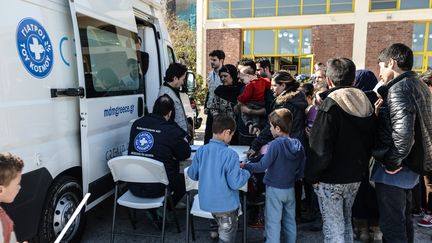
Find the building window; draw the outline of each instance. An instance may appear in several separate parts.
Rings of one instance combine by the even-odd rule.
[[[231,16],[232,18],[236,18],[251,17],[252,15],[252,0],[230,0],[231,2]]]
[[[300,52],[299,48],[300,44],[300,29],[287,29],[283,30],[279,30],[278,33],[278,53],[276,54],[299,54]]]
[[[228,18],[229,16],[229,0],[208,0],[208,17],[209,19]]]
[[[325,14],[326,12],[326,0],[303,0],[303,14]]]
[[[269,55],[275,54],[274,51],[275,41],[274,30],[255,30],[254,33],[254,42],[255,44],[253,50],[254,50],[254,54],[259,55]]]
[[[278,3],[278,15],[280,16],[299,15],[301,14],[301,0],[279,0]]]
[[[372,11],[375,10],[394,10],[415,9],[419,9],[430,8],[432,3],[431,4],[432,0],[371,0],[370,8]]]
[[[252,54],[251,48],[252,46],[252,31],[244,31],[243,34],[243,53],[244,55],[248,55]]]
[[[400,0],[400,8],[403,9],[414,9],[429,8],[429,0],[414,0],[416,1],[410,0]]]
[[[419,22],[414,24],[413,29],[413,36],[412,41],[413,39],[412,47],[414,54],[414,66],[413,68],[415,71],[422,72],[426,71],[428,68],[432,68],[432,31],[431,26],[432,28],[431,22]]]
[[[353,11],[353,2],[350,0],[330,0],[330,11],[331,13],[342,12],[349,12]]]
[[[274,16],[287,16],[300,15],[325,14],[349,12],[353,12],[353,0],[208,0],[208,19],[229,18],[265,17]],[[382,1],[390,1],[388,0],[379,0]]]
[[[254,17],[260,17],[271,16],[275,16],[276,14],[276,0],[254,0]]]
[[[313,56],[311,52],[311,43],[312,33],[311,28],[282,28],[280,29],[269,29],[247,30],[243,30],[243,49],[242,56],[250,58],[265,57],[270,59],[275,70],[289,70],[293,75],[298,74],[303,74],[310,75],[312,71]]]

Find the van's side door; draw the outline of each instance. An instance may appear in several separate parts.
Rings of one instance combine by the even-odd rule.
[[[121,155],[127,151],[131,121],[142,115],[144,98],[142,77],[139,73],[135,40],[137,29],[131,1],[105,0],[75,0],[70,2],[77,54],[79,85],[85,88],[85,97],[80,98],[80,116],[82,160],[83,188],[84,193],[88,192],[93,193],[87,205],[87,210],[109,195],[113,187],[111,175],[107,166],[107,161],[112,158]]]

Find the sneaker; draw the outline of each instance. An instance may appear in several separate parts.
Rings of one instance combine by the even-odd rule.
[[[412,212],[412,216],[417,217],[422,217],[422,218],[424,217],[426,213],[424,209],[420,208],[422,209],[413,209]]]
[[[432,215],[428,214],[424,214],[426,215],[417,223],[419,225],[417,226],[426,227],[432,227]]]

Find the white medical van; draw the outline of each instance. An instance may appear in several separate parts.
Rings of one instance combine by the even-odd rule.
[[[37,242],[53,242],[70,217],[85,193],[90,192],[91,196],[87,203],[86,212],[111,195],[114,184],[106,161],[127,151],[131,121],[143,115],[145,110],[151,111],[168,64],[176,60],[162,16],[162,3],[158,0],[8,0],[2,4],[0,12],[1,19],[0,49],[3,56],[0,65],[0,151],[9,151],[21,157],[25,162],[21,191],[13,204],[4,206],[14,221],[18,241],[33,240]],[[82,212],[66,234],[64,240],[70,242],[78,241],[84,226],[84,212]],[[186,106],[186,113],[190,114],[188,119],[193,127],[193,111]],[[189,103],[187,95],[182,94],[183,103]],[[141,46],[136,43],[142,40]]]

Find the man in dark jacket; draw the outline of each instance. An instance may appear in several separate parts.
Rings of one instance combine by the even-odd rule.
[[[372,174],[372,179],[375,183],[380,214],[380,227],[383,233],[383,237],[386,242],[413,242],[414,235],[411,214],[411,190],[419,181],[419,174],[426,174],[432,172],[432,97],[427,85],[419,80],[415,72],[411,71],[413,64],[413,51],[404,44],[396,43],[383,50],[379,55],[380,77],[385,84],[378,89],[379,99],[375,105],[378,111],[378,142],[373,154],[375,158],[379,163],[375,163]]]
[[[352,87],[355,76],[355,64],[350,60],[345,58],[329,59],[327,65],[327,84],[331,89],[328,95],[319,108],[318,113],[310,134],[310,156],[305,168],[305,177],[314,184],[314,189],[318,197],[323,221],[323,232],[326,243],[343,242],[353,242],[353,235],[351,223],[351,209],[362,178],[366,174],[371,154],[375,129],[375,119],[374,110],[366,95],[359,89]]]
[[[179,162],[188,158],[191,154],[191,150],[187,138],[187,133],[174,122],[169,120],[174,110],[174,101],[166,94],[159,97],[156,101],[152,113],[137,120],[133,123],[130,134],[128,153],[130,155],[141,156],[154,159],[164,163],[169,182],[169,188],[173,193],[172,197],[175,206],[185,193],[185,188],[184,175],[179,173]],[[157,183],[128,183],[128,188],[135,196],[148,197],[159,197],[164,195],[165,185]]]

